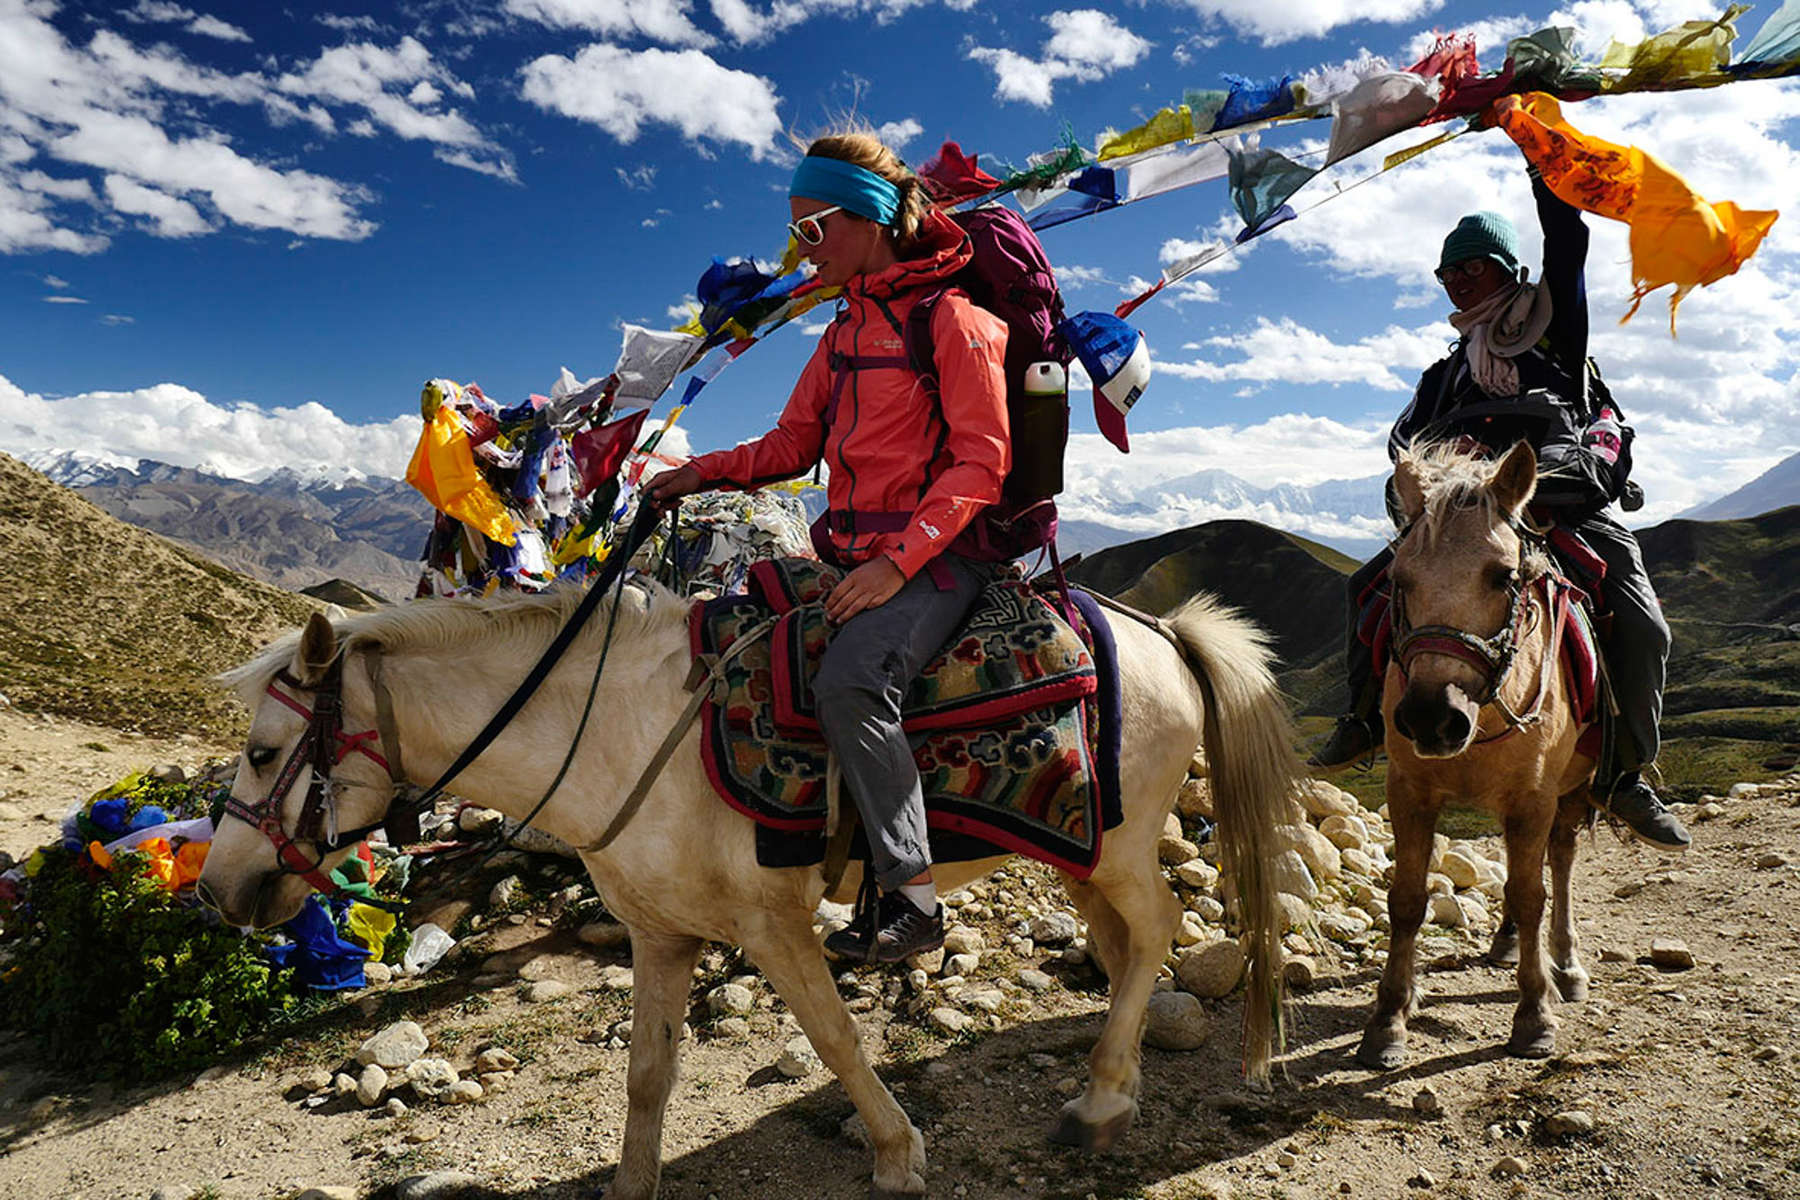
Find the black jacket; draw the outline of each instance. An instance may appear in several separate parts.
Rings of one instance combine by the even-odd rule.
[[[1417,439],[1439,441],[1468,436],[1498,454],[1520,441],[1530,442],[1538,456],[1540,476],[1534,504],[1556,509],[1557,520],[1569,523],[1604,508],[1612,498],[1616,475],[1613,465],[1582,448],[1582,437],[1591,417],[1589,409],[1594,380],[1584,389],[1588,326],[1584,271],[1589,234],[1579,211],[1560,200],[1534,174],[1533,187],[1544,238],[1543,286],[1549,289],[1553,315],[1544,337],[1533,347],[1513,359],[1520,376],[1520,395],[1503,398],[1489,397],[1473,382],[1463,342],[1457,341],[1449,355],[1425,370],[1412,400],[1389,432],[1390,459]]]

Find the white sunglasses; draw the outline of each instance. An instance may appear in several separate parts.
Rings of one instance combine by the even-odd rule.
[[[805,216],[787,223],[787,229],[796,240],[804,245],[817,246],[822,243],[824,235],[822,222],[825,217],[843,211],[842,206],[833,206]]]

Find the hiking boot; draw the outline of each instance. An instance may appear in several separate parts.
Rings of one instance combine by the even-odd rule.
[[[1342,768],[1365,758],[1372,760],[1374,751],[1380,746],[1382,739],[1376,725],[1370,720],[1354,714],[1346,714],[1338,718],[1335,729],[1323,745],[1318,748],[1308,760],[1308,765],[1324,769]]]
[[[850,961],[877,964],[898,963],[913,955],[942,947],[945,936],[942,905],[938,904],[933,914],[925,914],[911,900],[896,892],[881,895],[875,910],[876,928],[871,942],[868,914],[858,913],[849,926],[830,935],[825,941],[825,948],[837,957]]]
[[[1636,839],[1660,850],[1675,852],[1686,850],[1691,844],[1690,836],[1677,817],[1667,809],[1652,787],[1639,778],[1618,783],[1607,798],[1596,797],[1594,804],[1601,810],[1619,819]]]

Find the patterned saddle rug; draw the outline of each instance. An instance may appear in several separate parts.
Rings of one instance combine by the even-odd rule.
[[[934,858],[944,862],[1016,851],[1085,878],[1098,860],[1102,833],[1121,819],[1118,792],[1119,697],[1109,629],[1086,594],[1076,592],[1079,634],[1015,572],[991,584],[960,631],[913,683],[901,707],[922,778]],[[698,603],[689,616],[693,654],[718,655],[773,614],[779,619],[772,633],[733,658],[725,667],[726,696],[705,702],[700,719],[705,770],[723,801],[759,823],[759,861],[770,866],[819,861],[826,817],[826,751],[819,729],[811,681],[832,632],[821,603],[842,573],[816,560],[790,558],[760,561],[750,571],[748,593]]]

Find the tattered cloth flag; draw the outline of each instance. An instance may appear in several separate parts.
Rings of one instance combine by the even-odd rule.
[[[642,408],[619,420],[578,433],[570,441],[570,449],[578,474],[577,494],[584,496],[614,477],[636,443],[639,434],[650,412],[649,408]]]
[[[469,437],[458,414],[436,380],[426,386],[422,399],[425,421],[419,442],[406,470],[406,478],[437,510],[466,523],[495,542],[512,545],[518,528],[497,494],[477,470]]]
[[[1557,196],[1577,208],[1629,224],[1634,286],[1632,305],[1620,322],[1628,321],[1648,294],[1668,284],[1676,288],[1670,299],[1670,329],[1674,334],[1676,308],[1689,291],[1735,273],[1753,254],[1779,214],[1775,211],[1746,211],[1729,201],[1709,204],[1661,160],[1638,147],[1621,147],[1582,133],[1563,120],[1557,99],[1540,92],[1520,97],[1504,97],[1491,108],[1494,121],[1507,132]]]

